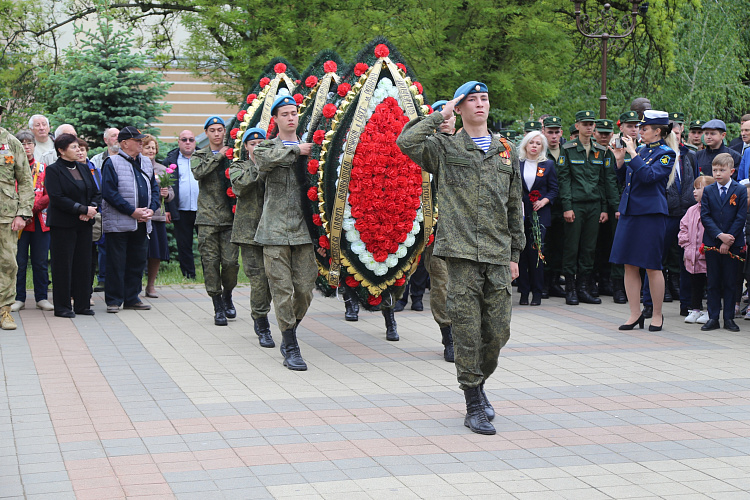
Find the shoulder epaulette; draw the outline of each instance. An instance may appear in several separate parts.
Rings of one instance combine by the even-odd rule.
[[[577,146],[577,141],[573,140],[575,141],[566,142],[563,146],[564,149],[569,149],[573,148]]]
[[[674,152],[674,150],[668,146],[666,145],[660,145],[660,148],[665,150],[668,151]]]
[[[598,143],[599,142],[592,141],[591,143],[594,149],[606,150],[606,148]]]

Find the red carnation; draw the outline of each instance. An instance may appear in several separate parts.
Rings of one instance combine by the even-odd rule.
[[[299,93],[295,93],[293,97],[298,105],[302,103],[304,99],[304,97]]]
[[[325,137],[325,131],[321,130],[318,130],[314,132],[313,137],[313,142],[318,145],[322,144],[323,141]]]
[[[311,175],[315,175],[317,173],[319,166],[319,161],[314,159],[311,159],[308,163],[307,167],[308,171]]]
[[[295,81],[295,85],[299,85],[301,82],[301,80],[297,79]]]
[[[419,93],[422,94],[423,92],[423,87],[421,83],[416,81],[412,83],[417,87]]]
[[[308,88],[312,88],[313,87],[317,84],[318,80],[317,76],[311,75],[305,80],[305,84]]]
[[[246,110],[241,110],[237,115],[237,120],[241,122],[243,121],[245,116],[246,116],[247,112]]]
[[[358,77],[364,74],[369,68],[368,64],[362,63],[357,63],[354,68],[354,75]]]
[[[333,104],[329,103],[324,106],[322,110],[322,113],[324,117],[330,119],[331,117],[332,119],[335,114],[337,110],[336,106]]]
[[[538,190],[534,190],[529,193],[529,199],[531,203],[537,202],[540,198],[540,193]]]
[[[381,58],[387,57],[389,54],[389,48],[384,44],[380,44],[375,47],[374,53],[376,57]]]
[[[257,94],[252,93],[248,95],[246,100],[247,104],[250,104],[257,98]]]
[[[323,66],[324,70],[326,73],[335,72],[337,71],[337,65],[334,61],[330,60],[325,62]]]
[[[236,139],[239,131],[239,128],[233,128],[230,132],[230,136],[232,139]]]
[[[227,196],[231,198],[236,198],[236,196],[232,188],[230,187],[228,187],[226,192]]]
[[[376,296],[370,295],[368,298],[368,304],[372,306],[376,306],[380,304],[382,300],[382,296]]]
[[[431,234],[428,240],[427,246],[431,245],[434,241],[435,237],[434,234]]]
[[[699,252],[701,255],[705,255],[705,244],[701,244],[701,246],[699,248]]]
[[[351,85],[347,83],[343,83],[338,86],[337,92],[339,96],[344,97],[348,94],[347,93],[351,90]]]
[[[330,244],[327,236],[325,235],[319,237],[319,246],[323,248],[328,249],[330,248]]]
[[[308,198],[312,201],[317,201],[318,199],[318,187],[314,186],[310,188],[309,189],[307,193]]]
[[[226,157],[229,159],[233,159],[234,151],[234,149],[232,148],[228,148],[225,153]]]
[[[231,169],[227,168],[225,170],[225,176],[228,180],[230,177],[230,170]]]
[[[312,217],[313,223],[317,226],[322,226],[323,224],[321,217],[319,214],[313,214]]]
[[[406,69],[405,65],[401,63],[397,63],[396,65],[398,69],[406,73],[407,70]]]
[[[395,286],[399,287],[405,285],[406,281],[407,280],[403,277],[398,279],[394,282],[394,283]]]
[[[268,138],[272,138],[270,137],[275,127],[275,118],[272,116],[269,122],[269,125],[267,131],[266,129],[266,134]]]
[[[234,205],[232,207],[232,212],[233,214],[236,213],[236,209],[237,207],[238,206]]]
[[[276,73],[283,73],[286,71],[287,67],[285,64],[281,63],[277,63],[274,67],[275,74]]]
[[[260,87],[260,88],[264,88],[266,86],[270,83],[270,78],[266,77],[262,78],[259,83]]]
[[[345,278],[345,284],[351,288],[356,288],[361,284],[352,276],[350,275]]]

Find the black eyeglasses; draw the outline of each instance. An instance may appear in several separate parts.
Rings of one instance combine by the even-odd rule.
[[[182,142],[191,142],[189,143],[195,142],[195,138],[180,138],[179,140]]]

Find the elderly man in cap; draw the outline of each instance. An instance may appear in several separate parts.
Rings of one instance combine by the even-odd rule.
[[[109,156],[102,165],[102,227],[106,235],[107,277],[105,284],[105,299],[108,313],[117,313],[123,303],[125,309],[148,310],[151,306],[143,303],[139,297],[143,274],[147,260],[148,241],[147,236],[151,230],[150,219],[160,202],[159,187],[154,177],[152,161],[141,154],[143,134],[133,126],[127,126],[118,133],[120,148],[117,154]]]
[[[396,143],[401,150],[424,169],[435,175],[440,189],[440,229],[436,235],[434,255],[446,260],[448,275],[448,313],[451,319],[458,383],[464,392],[467,409],[464,425],[479,434],[495,434],[496,430],[490,421],[496,415],[484,390],[485,383],[497,367],[500,350],[508,341],[510,334],[511,302],[511,283],[519,274],[518,261],[525,244],[522,214],[522,182],[517,151],[505,138],[491,135],[487,125],[490,108],[488,90],[485,84],[471,80],[457,89],[452,100],[439,112],[412,120],[404,128]],[[442,123],[453,116],[454,111],[462,117],[463,127],[456,135],[434,134]]]
[[[225,121],[219,115],[207,118],[204,129],[209,140],[209,145],[193,154],[190,162],[193,175],[198,182],[199,188],[197,203],[196,225],[198,229],[198,246],[204,273],[204,280],[207,293],[212,299],[215,313],[214,322],[216,326],[228,326],[228,318],[236,318],[236,311],[232,298],[232,292],[236,285],[239,268],[239,247],[231,241],[236,200],[227,171],[230,165],[230,161],[226,153],[231,149],[224,144]]]
[[[0,168],[4,172],[0,179],[0,194],[0,329],[11,330],[18,328],[11,314],[11,306],[14,302],[16,291],[17,263],[16,259],[17,251],[18,232],[25,227],[27,219],[32,218],[32,208],[34,200],[33,183],[26,154],[20,141],[4,128],[0,127]],[[6,107],[0,103],[0,120]]]
[[[713,159],[719,154],[723,153],[727,153],[731,155],[734,162],[734,167],[735,171],[734,176],[736,179],[742,158],[738,152],[726,146],[723,141],[726,136],[726,124],[721,120],[717,119],[713,119],[706,122],[702,125],[703,138],[706,148],[697,152],[697,161],[698,175],[702,175],[711,176]]]

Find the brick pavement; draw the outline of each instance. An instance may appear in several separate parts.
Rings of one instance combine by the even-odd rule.
[[[497,411],[497,436],[476,436],[462,425],[464,405],[452,364],[443,362],[438,330],[428,311],[398,313],[400,343],[385,342],[382,315],[363,312],[358,323],[343,322],[343,303],[317,296],[298,332],[308,372],[290,372],[282,366],[278,349],[260,349],[249,316],[249,288],[237,289],[238,319],[225,328],[212,326],[212,305],[201,288],[163,287],[152,311],[105,314],[101,293],[96,295],[95,317],[64,319],[33,309],[21,311],[18,331],[0,333],[0,498],[100,499],[115,498],[327,498],[486,498],[499,499],[612,498],[750,498],[750,322],[741,322],[742,333],[700,332],[698,325],[686,325],[668,303],[664,332],[617,331],[627,307],[612,305],[566,307],[561,298],[545,301],[543,307],[514,307],[511,340],[503,351],[497,375],[486,384]]]

